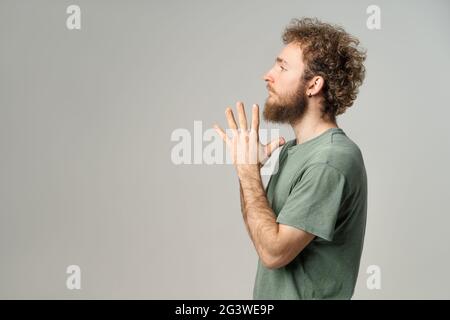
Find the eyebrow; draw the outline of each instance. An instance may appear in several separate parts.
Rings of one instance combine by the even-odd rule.
[[[286,60],[283,59],[279,57],[277,57],[276,60],[276,62],[283,63],[287,66],[289,65]]]

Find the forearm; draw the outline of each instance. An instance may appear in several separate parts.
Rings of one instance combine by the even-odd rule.
[[[240,196],[241,210],[243,217],[244,223],[250,238],[251,238],[252,242],[254,242],[250,229],[248,225],[247,219],[245,211],[246,209],[244,196],[242,186],[240,181],[239,180],[240,192]]]
[[[244,221],[252,241],[259,256],[263,261],[267,261],[276,256],[277,254],[277,246],[278,224],[276,221],[276,217],[268,202],[259,173],[258,175],[250,176],[240,179],[241,199],[241,203]]]

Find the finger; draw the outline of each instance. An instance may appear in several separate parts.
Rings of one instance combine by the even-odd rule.
[[[242,102],[237,102],[236,105],[236,109],[237,107],[239,121],[240,127],[242,130],[247,131],[247,120],[244,106]]]
[[[224,142],[228,144],[230,141],[228,137],[222,128],[220,127],[216,124],[215,123],[213,127],[215,130],[224,141]]]
[[[227,121],[230,128],[233,132],[235,134],[237,134],[237,125],[231,108],[229,107],[225,110]]]
[[[285,144],[285,139],[282,137],[277,138],[279,139],[274,139],[273,141],[266,145],[267,155],[269,156],[279,147]]]
[[[253,130],[258,131],[259,129],[259,106],[256,104],[254,104],[252,108],[252,119],[251,130]]]

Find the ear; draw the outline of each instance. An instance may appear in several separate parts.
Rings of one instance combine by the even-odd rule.
[[[324,85],[324,81],[323,77],[319,76],[314,76],[308,83],[307,89],[307,93],[306,91],[307,96],[312,96],[316,95],[320,92]]]

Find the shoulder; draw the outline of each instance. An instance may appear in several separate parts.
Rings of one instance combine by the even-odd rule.
[[[343,174],[346,178],[351,179],[354,175],[358,176],[364,173],[365,175],[365,168],[362,154],[359,146],[344,134],[335,135],[329,140],[318,148],[316,150],[310,159],[307,167],[323,167],[332,168]]]

